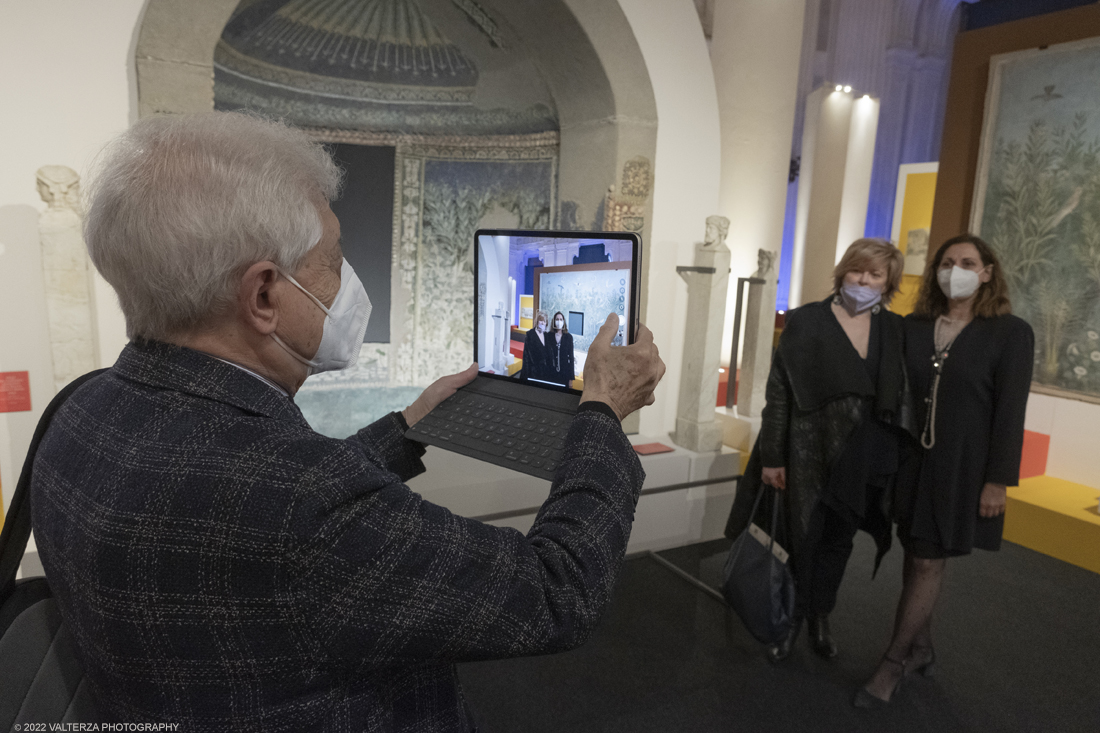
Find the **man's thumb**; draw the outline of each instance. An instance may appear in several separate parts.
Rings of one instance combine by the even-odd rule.
[[[614,313],[610,313],[596,336],[593,340],[593,345],[599,343],[603,345],[610,346],[619,329],[619,317]]]

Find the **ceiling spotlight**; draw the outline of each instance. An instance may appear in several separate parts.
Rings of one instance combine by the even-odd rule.
[[[839,92],[843,89],[842,85],[837,84],[835,88],[835,91]]]
[[[852,87],[849,85],[845,85],[843,88],[843,92],[848,93],[852,92]]]
[[[870,98],[869,94],[864,94],[861,98],[861,99],[870,100]]]

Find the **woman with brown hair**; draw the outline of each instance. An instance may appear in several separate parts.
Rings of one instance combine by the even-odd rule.
[[[927,267],[915,312],[905,319],[906,364],[913,394],[917,399],[917,423],[922,429],[918,459],[910,476],[899,477],[897,499],[898,535],[905,550],[903,582],[892,641],[872,678],[857,693],[853,703],[866,708],[887,703],[908,670],[931,676],[935,659],[930,630],[932,612],[939,594],[946,558],[969,554],[973,548],[999,550],[1008,486],[1018,482],[1025,412],[1034,360],[1034,337],[1029,324],[1011,314],[1006,282],[990,245],[974,235],[961,235],[945,241]]]
[[[574,358],[574,344],[572,335],[568,331],[563,313],[559,311],[554,314],[552,321],[551,338],[548,348],[549,365],[548,370],[548,380],[571,388],[575,377]]]
[[[811,648],[819,655],[830,660],[838,653],[829,628],[828,615],[833,609],[857,529],[862,528],[874,535],[879,548],[876,564],[889,547],[892,526],[889,520],[893,479],[899,465],[899,427],[906,400],[901,317],[885,309],[900,282],[904,258],[891,243],[878,239],[859,239],[850,246],[834,270],[833,293],[823,301],[806,304],[788,314],[768,380],[760,434],[738,488],[725,535],[735,539],[752,521],[767,527],[767,521],[750,517],[756,497],[766,484],[783,490],[786,526],[780,528],[780,541],[790,552],[796,592],[795,621],[787,637],[769,647],[768,658],[776,663],[788,657],[804,620],[808,623]]]

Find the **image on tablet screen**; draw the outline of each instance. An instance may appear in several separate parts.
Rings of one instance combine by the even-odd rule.
[[[634,254],[630,239],[521,236],[479,235],[477,273],[477,358],[481,371],[538,384],[582,390],[584,367],[590,345],[611,312],[619,318],[619,327],[612,344],[624,345],[630,337],[628,322],[632,309],[631,269]]]

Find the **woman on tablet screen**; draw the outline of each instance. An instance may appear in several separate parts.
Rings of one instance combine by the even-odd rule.
[[[552,322],[551,338],[549,345],[549,372],[548,380],[571,388],[575,377],[574,368],[574,344],[572,335],[568,332],[563,314],[559,311],[555,313]]]
[[[549,365],[550,352],[548,340],[549,318],[545,311],[540,310],[535,313],[534,327],[527,332],[524,345],[523,360],[520,375],[521,379],[549,380]]]

